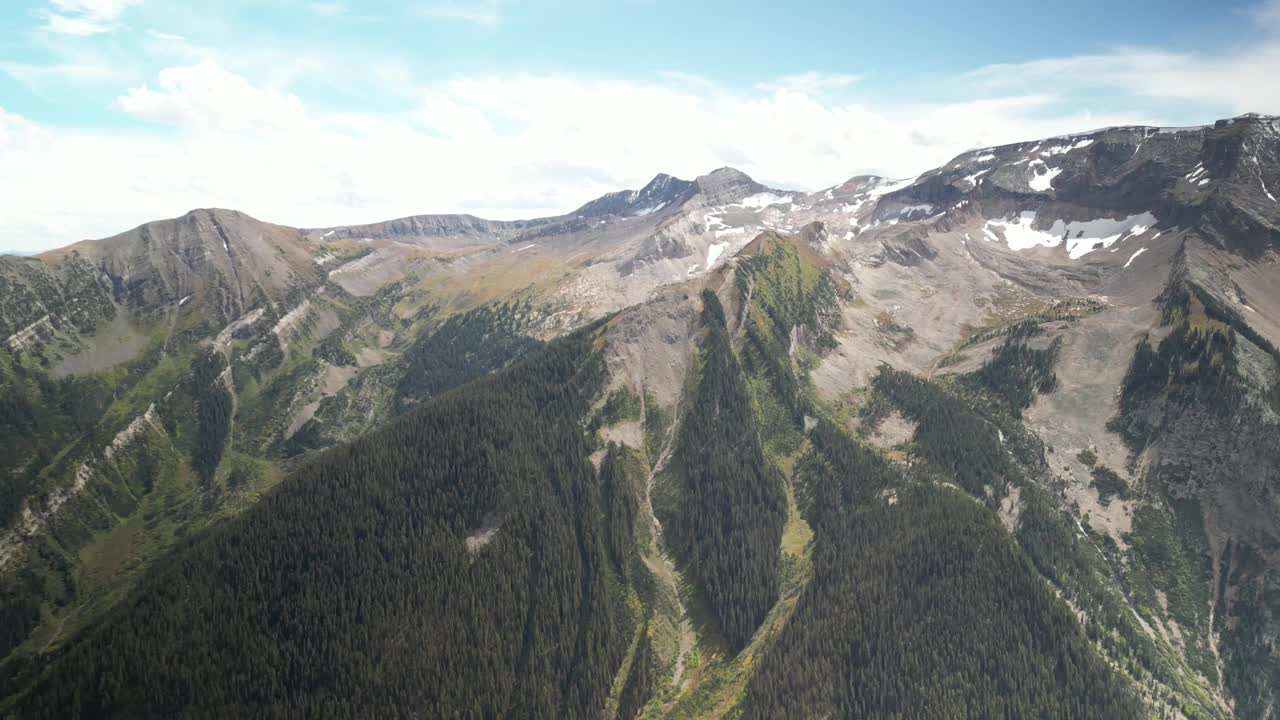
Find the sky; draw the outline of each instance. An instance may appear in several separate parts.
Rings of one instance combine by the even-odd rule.
[[[0,5],[0,251],[30,252],[109,235],[199,207],[231,207],[272,222],[308,228],[369,222],[422,213],[464,212],[500,220],[564,213],[605,192],[640,187],[660,171],[688,179],[730,165],[775,188],[817,190],[863,173],[910,178],[969,149],[1121,124],[1197,125],[1251,111],[1280,115],[1280,0],[1146,0],[1058,3],[917,1],[912,3],[746,0],[225,0],[206,7],[175,0],[5,0]]]

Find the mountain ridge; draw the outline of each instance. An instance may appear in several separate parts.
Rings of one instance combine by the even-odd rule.
[[[750,659],[818,643],[788,618],[813,616],[813,571],[853,578],[870,566],[829,552],[852,533],[845,514],[896,527],[892,497],[929,509],[957,501],[912,489],[937,486],[974,505],[984,533],[1005,528],[1005,567],[1034,567],[1038,608],[1055,596],[1072,610],[1027,616],[1079,621],[1063,631],[1124,676],[1113,697],[1124,707],[1130,689],[1151,709],[1200,718],[1263,717],[1280,689],[1264,639],[1280,618],[1264,599],[1280,582],[1279,527],[1266,510],[1280,507],[1274,437],[1280,410],[1279,206],[1266,194],[1280,182],[1280,132],[1273,117],[1255,117],[1173,132],[1126,127],[970,151],[912,179],[859,176],[815,193],[770,188],[725,167],[687,182],[661,174],[641,189],[606,194],[568,215],[498,224],[467,216],[418,216],[369,225],[307,230],[270,225],[233,211],[198,211],[39,259],[0,258],[0,365],[9,404],[34,418],[4,429],[15,491],[6,496],[0,595],[15,632],[6,641],[5,695],[21,690],[89,634],[179,536],[231,521],[279,483],[301,493],[311,463],[394,417],[441,411],[438,399],[490,372],[506,373],[564,334],[591,327],[591,369],[605,374],[574,423],[582,428],[613,520],[573,531],[610,537],[611,584],[653,577],[658,595],[638,589],[630,649],[606,652],[618,694],[606,704],[679,715],[726,687],[710,706],[773,701],[812,680],[811,710],[864,701],[773,663],[747,693]],[[472,550],[503,542],[505,505],[484,506],[445,543]],[[716,527],[708,488],[730,497],[728,515],[767,521]],[[708,432],[697,419],[729,413],[746,444]],[[733,448],[747,447],[760,476],[738,485]],[[118,581],[103,571],[121,555],[139,558]],[[1053,693],[1026,698],[1032,707],[1058,707]],[[596,703],[600,685],[577,690]],[[759,554],[779,544],[779,563]],[[823,548],[817,571],[808,544]]]

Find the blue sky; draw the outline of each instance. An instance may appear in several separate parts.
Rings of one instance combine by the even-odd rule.
[[[411,213],[460,211],[501,218],[561,212],[605,191],[641,184],[658,171],[691,177],[728,163],[772,184],[812,190],[866,172],[899,177],[921,172],[968,148],[1121,123],[1197,124],[1251,110],[1280,113],[1280,2],[988,2],[806,3],[639,0],[432,0],[349,2],[329,0],[230,0],[209,11],[169,0],[11,0],[0,7],[0,192],[0,249],[33,250],[103,236],[198,206],[231,206],[276,222],[308,226],[371,221]]]

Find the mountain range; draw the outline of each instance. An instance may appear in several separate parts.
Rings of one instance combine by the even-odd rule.
[[[11,717],[278,716],[1277,718],[1280,714],[1280,474],[1280,118],[1247,115],[1193,128],[1121,127],[971,151],[913,179],[862,176],[814,193],[767,187],[728,167],[688,181],[661,174],[641,189],[612,192],[562,216],[515,221],[428,214],[357,227],[291,228],[209,208],[30,257],[0,255],[0,694]]]

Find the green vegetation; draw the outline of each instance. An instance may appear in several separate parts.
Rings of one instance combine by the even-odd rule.
[[[1003,497],[1005,486],[1016,477],[1016,469],[1002,444],[1001,431],[994,423],[978,414],[963,401],[934,384],[908,373],[882,366],[871,382],[876,396],[864,409],[864,414],[873,418],[878,414],[886,412],[889,405],[895,406],[908,418],[918,423],[913,439],[914,452],[948,476],[954,478],[962,488],[979,497]]]
[[[835,717],[882,718],[929,718],[936,717],[1137,718],[1142,711],[1133,691],[1092,650],[1068,608],[1052,594],[989,510],[950,490],[921,487],[899,490],[893,503],[871,503],[857,512],[835,516],[820,525],[813,577],[792,618],[751,679],[745,709],[746,718]],[[862,484],[861,477],[843,477],[844,482]]]
[[[6,477],[0,484],[0,527],[8,527],[22,508],[24,500],[42,487],[41,472],[82,435],[91,431],[106,411],[111,401],[111,386],[99,376],[73,376],[56,381],[40,370],[33,370],[11,360],[7,353],[0,353],[0,470]]]
[[[743,311],[742,325],[746,334],[741,349],[742,366],[748,375],[768,383],[777,402],[781,403],[776,422],[799,426],[803,400],[803,384],[800,379],[817,363],[817,354],[835,347],[834,328],[838,326],[839,310],[837,287],[821,259],[803,241],[768,232],[759,236],[739,254],[736,286]],[[757,403],[763,398],[763,392],[756,392]]]
[[[220,375],[227,365],[221,353],[210,351],[196,360],[192,369],[191,387],[197,424],[193,440],[192,463],[198,475],[207,482],[211,480],[220,462],[230,429],[232,409],[232,398]]]
[[[796,463],[793,482],[796,487],[797,505],[814,532],[820,536],[824,529],[838,523],[864,506],[876,502],[879,494],[899,481],[898,473],[881,455],[866,448],[856,442],[829,420],[821,418],[810,434],[811,445]]]
[[[1215,629],[1221,631],[1223,640],[1224,680],[1234,699],[1238,717],[1250,720],[1265,720],[1272,707],[1273,697],[1280,684],[1280,665],[1273,653],[1269,629],[1280,617],[1280,593],[1274,590],[1280,577],[1267,569],[1265,561],[1258,550],[1248,543],[1229,541],[1223,551],[1216,605]]]
[[[326,361],[333,365],[342,366],[351,366],[356,364],[356,358],[344,345],[341,333],[332,333],[315,346],[313,353],[315,357]]]
[[[674,418],[674,412],[662,407],[652,393],[646,390],[643,395],[644,435],[646,460],[650,466],[656,465],[666,445]]]
[[[742,370],[732,349],[722,307],[713,292],[703,291],[703,322],[709,332],[702,349],[702,373],[681,424],[676,452],[678,499],[666,509],[673,519],[667,523],[672,548],[698,580],[720,630],[732,650],[742,649],[778,599],[780,538],[788,514],[784,480],[779,470],[766,460],[758,437],[751,399]]]
[[[620,720],[632,720],[636,718],[657,689],[659,676],[661,672],[650,635],[649,623],[645,622],[620,699],[616,717]]]
[[[1092,468],[1096,465],[1098,458],[1095,451],[1091,448],[1087,448],[1082,450],[1077,454],[1077,458],[1080,462],[1088,467]]]
[[[604,364],[592,350],[596,327],[564,339],[520,366],[441,397],[384,429],[322,455],[240,517],[215,527],[156,568],[108,621],[79,640],[15,707],[21,717],[320,715],[327,717],[397,716],[408,706],[428,717],[458,716],[590,717],[598,714],[632,635],[619,578],[609,557],[610,517],[580,424],[601,384]]]
[[[1091,469],[1092,480],[1090,486],[1098,491],[1100,501],[1104,506],[1109,505],[1114,496],[1123,499],[1129,499],[1129,490],[1128,483],[1116,472],[1104,466],[1096,466]]]
[[[1034,326],[1049,322],[1076,320],[1102,311],[1107,307],[1105,303],[1093,298],[1068,298],[1049,302],[1039,298],[1029,299],[1023,294],[1012,292],[1011,286],[1007,283],[997,288],[997,295],[993,303],[993,314],[988,325],[970,332],[955,352],[1013,332],[1020,332],[1027,322]]]
[[[1175,408],[1196,406],[1226,418],[1241,408],[1246,393],[1239,380],[1237,353],[1237,332],[1280,360],[1274,347],[1254,331],[1232,310],[1224,307],[1196,285],[1179,281],[1166,292],[1162,308],[1164,322],[1175,326],[1155,350],[1147,336],[1140,340],[1122,387],[1119,415],[1114,424],[1132,447],[1141,447],[1158,429],[1149,426],[1141,410],[1157,399],[1168,400]]]
[[[1101,543],[1079,531],[1080,527],[1067,511],[1055,506],[1055,500],[1042,488],[1030,485],[1021,487],[1020,500],[1023,508],[1015,536],[1036,567],[1082,615],[1087,636],[1104,650],[1108,658],[1141,684],[1158,708],[1175,708],[1187,718],[1220,718],[1217,704],[1211,700],[1204,685],[1189,671],[1178,650],[1153,638],[1135,619],[1133,608],[1122,593],[1128,582],[1119,573],[1119,552],[1113,543]],[[1152,588],[1148,595],[1152,607],[1159,608]]]
[[[1020,417],[1023,410],[1030,406],[1036,393],[1052,393],[1058,383],[1053,369],[1061,342],[1055,340],[1047,349],[1035,349],[1028,346],[1028,339],[1040,333],[1039,325],[1033,321],[1024,321],[1008,328],[1003,341],[990,360],[977,371],[961,377],[960,382],[973,390],[989,392],[1000,401],[1004,410],[1015,417]]]
[[[609,557],[618,576],[627,581],[637,558],[636,552],[635,531],[639,510],[636,490],[631,484],[623,466],[626,461],[625,450],[611,442],[602,461],[599,472],[602,500],[606,518],[605,543]]]
[[[597,427],[607,427],[628,420],[639,421],[643,419],[644,405],[642,398],[626,387],[621,387],[612,392],[606,399],[604,404],[593,421]]]
[[[402,409],[431,398],[495,370],[501,369],[542,346],[541,342],[525,334],[530,310],[528,303],[490,304],[449,318],[438,328],[422,335],[403,355],[404,373],[395,390],[396,403]]]
[[[1180,319],[1186,319],[1198,329],[1220,330],[1228,328],[1244,337],[1276,358],[1280,360],[1280,351],[1269,341],[1250,326],[1237,310],[1219,301],[1214,295],[1195,283],[1183,279],[1170,286],[1162,297],[1163,303],[1162,307],[1163,319],[1166,324],[1171,324]]]
[[[1185,654],[1191,667],[1215,684],[1218,679],[1216,660],[1201,638],[1206,637],[1209,629],[1209,609],[1213,593],[1212,574],[1198,501],[1172,501],[1170,511],[1144,503],[1134,510],[1132,530],[1126,538],[1129,544],[1127,576],[1135,605],[1141,614],[1155,620],[1172,619],[1182,630],[1187,643]]]

